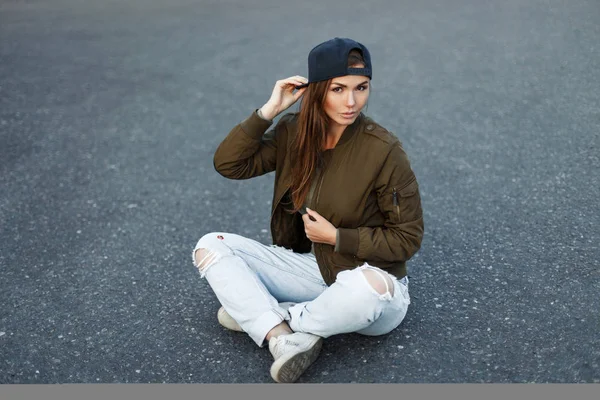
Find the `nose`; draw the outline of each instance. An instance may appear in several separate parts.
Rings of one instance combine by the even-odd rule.
[[[355,104],[356,103],[354,98],[354,94],[352,90],[349,90],[348,93],[347,100],[346,98],[346,103],[348,107],[353,107]]]

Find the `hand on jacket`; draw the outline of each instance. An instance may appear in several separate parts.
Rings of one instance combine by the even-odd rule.
[[[306,207],[307,213],[302,216],[304,223],[306,236],[314,243],[323,243],[335,246],[337,229],[328,221],[315,211],[314,211]],[[311,217],[315,220],[313,221],[310,217]]]
[[[297,86],[304,84],[308,82],[306,78],[299,76],[295,76],[277,81],[273,90],[271,97],[268,101],[260,110],[263,117],[269,120],[274,119],[279,114],[284,111],[296,102],[305,92],[306,88],[299,89],[295,94],[293,92]]]

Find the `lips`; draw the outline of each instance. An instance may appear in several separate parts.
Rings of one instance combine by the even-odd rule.
[[[342,113],[341,115],[345,118],[352,118],[357,114],[354,112],[350,112],[352,113]]]

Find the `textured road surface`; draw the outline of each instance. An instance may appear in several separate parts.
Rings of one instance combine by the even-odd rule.
[[[299,381],[308,382],[600,382],[600,2],[593,0],[314,1],[299,2],[223,0],[120,1],[0,1],[0,383],[161,382],[270,382],[271,355],[242,334],[225,331],[216,322],[217,300],[191,264],[191,249],[202,234],[214,230],[236,232],[268,244],[272,175],[241,182],[225,180],[212,167],[213,151],[232,126],[266,101],[276,79],[307,72],[306,57],[313,45],[335,36],[351,36],[371,48],[374,66],[373,92],[367,113],[396,134],[404,144],[421,185],[426,227],[422,249],[410,264],[412,304],[404,324],[387,336],[370,338],[352,334],[329,338],[320,357]]]

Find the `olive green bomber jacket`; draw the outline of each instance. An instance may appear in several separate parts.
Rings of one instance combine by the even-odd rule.
[[[400,141],[392,134],[362,113],[353,124],[346,128],[335,148],[323,152],[324,163],[317,176],[316,189],[309,206],[338,228],[337,246],[320,243],[314,243],[315,256],[325,282],[330,286],[339,272],[367,263],[379,267],[400,278],[407,274],[406,263],[420,248],[424,230],[418,183]],[[247,179],[275,171],[275,177],[271,218],[271,233],[274,244],[302,253],[311,251],[312,242],[306,237],[301,214],[286,211],[286,204],[292,204],[289,192],[291,180],[291,148],[297,129],[297,114],[289,113],[282,116],[274,128],[268,131],[272,122],[262,119],[255,110],[250,116],[233,128],[218,147],[214,155],[214,167],[223,176],[232,179]]]

